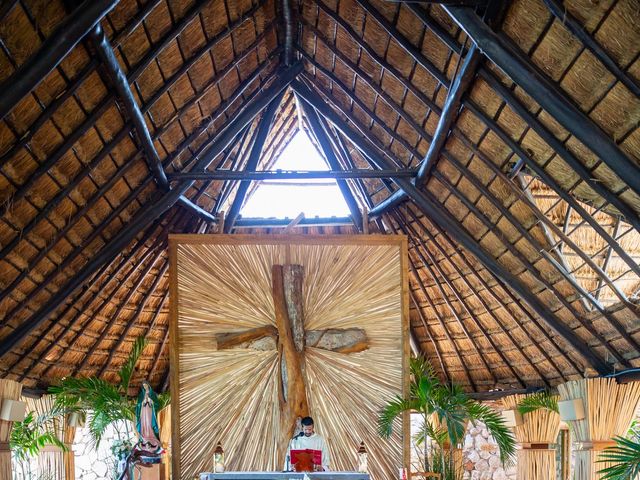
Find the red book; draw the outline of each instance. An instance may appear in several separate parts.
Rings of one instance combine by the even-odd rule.
[[[295,472],[308,472],[315,471],[314,465],[321,466],[322,464],[322,454],[321,450],[307,449],[296,449],[291,451],[291,464]]]

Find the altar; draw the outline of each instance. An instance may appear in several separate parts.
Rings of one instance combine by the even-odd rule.
[[[210,473],[206,472],[200,474],[200,480],[295,480],[300,480],[304,479],[315,480],[370,480],[369,474],[352,472],[330,472],[238,472]]]

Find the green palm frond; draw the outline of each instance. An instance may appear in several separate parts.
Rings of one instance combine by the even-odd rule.
[[[422,445],[425,441],[426,438],[431,438],[435,443],[439,445],[443,445],[447,441],[448,437],[448,431],[444,428],[437,428],[432,422],[426,421],[420,428],[418,432],[414,436],[414,440],[417,445]]]
[[[554,395],[547,391],[542,391],[527,396],[520,401],[517,408],[522,415],[536,411],[540,409],[545,409],[554,412],[559,413],[558,400],[558,396]]]
[[[410,411],[417,406],[416,402],[398,397],[387,403],[387,405],[380,411],[378,421],[378,434],[384,438],[388,438],[392,435],[393,424],[394,420],[404,412]]]
[[[615,437],[616,446],[607,448],[600,454],[598,463],[608,462],[615,464],[602,469],[597,473],[604,474],[601,480],[625,480],[635,478],[640,474],[640,443],[636,440],[632,440],[621,437]]]
[[[66,452],[67,448],[61,440],[51,431],[47,431],[47,424],[50,420],[49,416],[35,416],[33,412],[29,412],[21,422],[14,422],[12,428],[10,436],[10,444],[12,452],[19,461],[25,461],[30,457],[34,457],[39,453],[41,449],[47,445],[54,445]]]
[[[158,412],[170,405],[171,398],[170,396],[170,392],[169,391],[158,394]]]
[[[67,412],[72,411],[79,411],[88,415],[88,427],[96,443],[99,444],[103,434],[108,425],[119,420],[128,420],[133,421],[135,417],[135,405],[133,400],[128,399],[122,395],[117,387],[103,380],[94,377],[88,378],[80,378],[68,377],[63,379],[56,385],[50,387],[48,391],[56,397],[54,409]]]
[[[511,430],[506,425],[503,417],[493,409],[486,405],[481,404],[470,400],[468,407],[469,418],[474,421],[479,421],[483,422],[495,441],[499,448],[501,462],[506,465],[510,465],[515,461],[516,447],[516,443]]]
[[[127,395],[131,379],[137,363],[143,351],[147,344],[146,336],[140,336],[135,341],[131,351],[126,361],[121,368],[119,372],[120,381],[120,385],[122,392],[125,396]]]

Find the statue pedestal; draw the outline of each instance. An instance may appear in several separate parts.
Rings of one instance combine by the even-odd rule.
[[[164,472],[165,464],[151,464],[153,465],[136,467],[140,471],[141,475],[140,480],[164,480]]]

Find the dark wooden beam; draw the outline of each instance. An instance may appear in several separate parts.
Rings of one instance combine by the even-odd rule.
[[[209,223],[218,223],[218,219],[215,215],[196,204],[183,195],[179,197],[178,202],[183,206],[190,210],[198,216],[205,221]]]
[[[178,200],[191,186],[193,182],[185,181],[177,188],[163,194],[161,198],[142,207],[134,216],[127,226],[122,229],[96,256],[91,259],[64,285],[30,317],[0,341],[0,358],[20,342],[35,328],[41,325],[61,304],[97,270],[106,262],[109,262],[137,236],[139,232],[147,228],[152,222],[175,204]],[[217,135],[212,143],[195,163],[195,169],[204,170],[233,140],[255,117],[265,107],[288,86],[292,79],[299,73],[301,66],[297,64],[283,72],[270,87],[266,89],[231,122]]]
[[[110,223],[118,217],[137,197],[151,182],[151,178],[148,177],[127,195],[124,200],[103,219],[80,244],[75,247],[50,274],[33,289],[27,295],[20,304],[16,305],[13,310],[7,312],[5,319],[12,318],[14,314],[30,302],[40,292],[46,288],[51,280],[62,271],[68,268],[78,256],[80,256],[89,245],[100,236]],[[45,258],[66,232],[66,228],[57,232],[52,241],[45,247],[39,250],[36,256],[29,260],[28,268],[23,269],[7,286],[0,291],[0,301],[10,295],[20,282],[25,279],[30,272],[32,268]],[[84,205],[83,210],[88,210],[91,205]]]
[[[293,219],[289,218],[280,219],[278,218],[248,218],[239,217],[234,225],[234,229],[249,228],[285,228],[290,225]],[[353,224],[353,220],[348,217],[311,217],[302,219],[297,223],[296,227],[308,227],[331,226],[344,226]]]
[[[486,329],[479,321],[479,315],[475,314],[460,290],[446,272],[428,247],[422,237],[414,228],[409,221],[404,221],[405,227],[411,234],[410,238],[413,242],[415,250],[425,264],[424,256],[442,278],[471,319],[473,319],[487,341],[498,354],[505,364],[522,386],[526,383],[516,371],[494,340],[491,335],[487,334]],[[446,262],[450,265],[472,294],[481,304],[486,315],[490,317],[499,329],[501,334],[508,338],[512,346],[518,351],[520,355],[548,386],[550,386],[548,381],[538,367],[528,356],[509,330],[479,294],[463,273],[449,256],[445,255]],[[420,222],[411,209],[406,209],[411,215],[414,222]],[[397,221],[400,225],[402,221],[400,213],[397,213]]]
[[[117,4],[119,0],[86,0],[66,18],[61,23],[55,31],[46,41],[43,47],[6,80],[0,84],[0,120],[4,119],[17,103],[37,86],[67,55],[98,22]]]
[[[468,52],[448,91],[444,106],[434,133],[433,138],[428,151],[424,159],[421,164],[415,183],[418,187],[422,187],[439,157],[441,151],[446,143],[450,130],[458,115],[463,95],[468,91],[472,84],[482,57],[482,54],[474,44]]]
[[[434,177],[447,188],[454,196],[460,200],[462,204],[474,214],[475,218],[479,220],[485,227],[489,233],[489,231],[495,235],[512,255],[519,260],[524,267],[522,273],[526,271],[530,274],[543,286],[540,291],[549,289],[561,303],[580,323],[592,336],[598,340],[621,365],[628,366],[628,362],[606,339],[591,323],[584,320],[583,313],[577,310],[572,304],[558,289],[554,282],[558,279],[546,278],[520,250],[516,248],[515,244],[512,244],[503,232],[495,227],[494,223],[472,202],[468,199],[443,175],[439,172],[434,172]],[[565,273],[557,263],[550,262],[562,276]],[[522,232],[522,227],[518,221],[512,222]],[[538,292],[530,292],[535,296]],[[515,271],[509,272],[515,276]],[[575,287],[575,283],[568,281]],[[550,258],[543,255],[548,261]]]
[[[333,147],[327,133],[320,121],[316,112],[313,108],[304,108],[303,102],[299,102],[299,106],[304,112],[308,121],[312,132],[316,138],[324,156],[333,172],[338,172],[342,171],[342,166],[337,158]],[[362,215],[356,199],[351,191],[348,183],[343,179],[338,179],[336,182],[342,194],[351,214],[355,226],[358,231],[362,231]],[[371,170],[372,174],[375,171]]]
[[[640,195],[640,168],[624,154],[611,138],[583,112],[545,75],[527,58],[503,38],[495,33],[471,10],[463,7],[443,6],[450,16],[458,23],[491,61],[502,70],[521,88],[564,127],[602,160],[619,178],[624,180],[633,192]]]
[[[478,70],[480,76],[521,116],[529,126],[549,144],[563,160],[567,162],[587,185],[621,212],[636,229],[640,230],[640,221],[637,213],[615,194],[609,190],[599,181],[595,179],[589,170],[532,114],[528,110],[509,88],[504,86],[492,71],[482,65]],[[429,15],[427,11],[415,5],[409,4],[408,6],[420,20],[450,48],[455,52],[466,51],[456,38],[444,29],[433,19]],[[384,19],[380,18],[381,24],[388,34],[403,46],[407,45],[408,41],[396,28]],[[388,199],[372,210],[372,216],[383,209],[390,208],[387,204],[392,202],[397,204],[399,194]],[[425,68],[429,65],[423,55],[414,49],[406,50],[421,65]],[[340,24],[358,43],[362,41],[348,26]],[[366,0],[357,0],[367,9],[374,9]],[[520,159],[531,167],[532,160],[528,155]],[[468,99],[463,99],[463,104],[472,107],[476,105]],[[385,69],[384,61],[373,55],[374,59]],[[324,6],[323,10],[335,20],[330,9]],[[406,80],[401,76],[393,75],[406,86]],[[455,127],[452,134],[458,136],[462,133]],[[428,99],[418,96],[424,104],[429,105]],[[501,130],[498,126],[497,133]],[[376,18],[381,16],[377,13]]]
[[[484,309],[493,316],[494,314],[492,309],[468,279],[467,276],[453,259],[457,252],[458,258],[484,289],[487,294],[510,316],[517,318],[517,314],[509,309],[505,301],[499,296],[495,292],[488,284],[473,265],[462,253],[457,247],[438,227],[434,227],[437,232],[441,233],[445,241],[453,250],[453,254],[444,249],[442,240],[438,240],[429,230],[417,216],[410,207],[405,209],[419,229],[420,238],[426,237],[426,238],[447,262],[451,265],[454,270],[481,303]],[[532,343],[555,370],[562,379],[567,380],[563,372],[556,364],[547,351],[534,339],[530,332],[526,330],[520,322],[517,322],[518,326],[522,331],[525,336],[529,337]],[[553,342],[545,329],[540,327],[540,325],[535,318],[530,315],[526,310],[522,309],[521,312],[535,325],[536,325],[543,336],[552,343]],[[507,330],[507,335],[512,338],[512,330]],[[558,349],[559,355],[564,355],[562,351]],[[519,343],[515,339],[511,339],[515,344]]]
[[[549,173],[533,160],[525,149],[508,135],[509,134],[500,127],[497,122],[487,115],[477,106],[472,102],[468,102],[467,109],[479,118],[520,158],[527,159],[527,165],[549,186],[579,214],[595,231],[599,235],[613,248],[620,257],[636,274],[640,276],[640,267],[621,246],[599,223],[573,196],[562,188]]]
[[[548,128],[544,126],[540,120],[528,110],[516,96],[513,91],[505,86],[498,78],[495,73],[483,67],[479,73],[480,78],[487,82],[520,117],[555,151],[557,155],[569,165],[574,171],[591,189],[614,207],[624,216],[626,221],[640,232],[640,218],[637,212],[611,191],[598,179],[594,179],[594,175]],[[532,158],[528,156],[519,157],[519,162],[533,169],[537,169]]]
[[[415,183],[418,187],[422,187],[436,163],[447,140],[452,127],[459,113],[463,96],[471,86],[483,55],[473,44],[467,54],[448,91],[444,106],[441,113],[431,142],[428,151],[421,164]],[[376,216],[391,208],[396,206],[403,201],[405,195],[403,191],[399,190],[378,205],[370,212],[371,216]]]
[[[101,26],[97,25],[88,35],[107,73],[109,79],[124,107],[137,133],[138,141],[142,148],[148,167],[159,186],[166,189],[169,185],[159,156],[156,150],[141,111],[134,97],[128,81],[117,60],[110,44]]]
[[[557,18],[560,23],[579,39],[586,48],[622,83],[637,97],[640,97],[640,86],[626,71],[619,67],[615,60],[597,42],[585,29],[580,23],[567,9],[564,5],[556,0],[543,0],[546,5],[552,14]]]
[[[222,180],[227,181],[231,180],[264,181],[291,179],[305,180],[316,179],[326,179],[385,178],[397,177],[400,178],[414,178],[418,172],[414,169],[394,169],[390,170],[370,169],[350,169],[348,170],[336,169],[334,165],[330,164],[332,170],[326,171],[275,170],[252,171],[246,170],[221,170],[202,172],[172,173],[168,175],[169,181],[196,180]],[[334,164],[339,167],[339,163]]]
[[[118,280],[118,277],[122,271],[129,263],[131,257],[135,256],[139,252],[158,229],[158,224],[150,226],[147,230],[127,253],[123,252],[122,257],[115,267],[110,271],[106,282],[94,291],[76,312],[74,316],[70,319],[63,328],[60,324],[60,329],[52,341],[48,343],[39,356],[36,356],[24,370],[20,378],[20,382],[28,375],[32,368],[43,360],[56,346],[61,346],[61,342],[63,338],[76,323],[86,309],[92,305],[95,300],[106,292],[109,283]],[[25,348],[24,352],[7,369],[12,370],[32,351],[36,350],[38,345],[46,339],[52,328],[54,320],[49,323],[49,328],[43,328],[35,342],[29,348]],[[76,302],[70,302],[65,308],[57,317],[58,321],[63,319],[69,314],[81,297],[79,296]],[[93,282],[87,282],[83,287],[83,294],[88,293],[93,286]],[[94,278],[101,278],[100,273],[109,266],[113,262],[108,262],[101,267]],[[105,299],[105,306],[107,302]]]
[[[465,248],[476,256],[485,266],[489,270],[501,278],[515,290],[546,322],[553,329],[575,348],[585,360],[601,374],[608,373],[612,368],[593,351],[591,347],[585,342],[570,328],[551,312],[517,277],[500,265],[498,261],[481,247],[475,240],[441,204],[427,193],[419,190],[408,180],[397,178],[393,181],[401,188],[407,192],[407,194],[422,211],[454,236]],[[380,168],[389,168],[394,166],[365,142],[330,108],[324,103],[320,97],[305,86],[294,80],[292,87],[298,94],[345,135],[376,165]]]
[[[248,171],[255,171],[261,157],[264,145],[272,126],[275,115],[278,110],[283,94],[281,93],[275,97],[264,113],[262,118],[259,123],[255,141],[245,167]],[[225,219],[224,232],[230,233],[237,218],[244,202],[251,182],[249,181],[241,181],[240,185],[238,186],[234,200]]]
[[[294,24],[291,0],[281,0],[284,28],[284,66],[290,66],[293,61],[293,56],[294,48],[293,50],[294,36]]]

